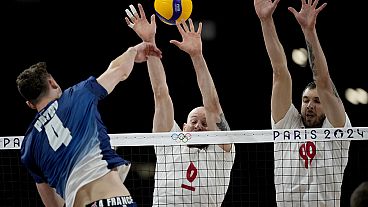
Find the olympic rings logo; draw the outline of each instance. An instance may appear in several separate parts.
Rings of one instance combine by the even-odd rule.
[[[179,143],[180,142],[186,143],[187,142],[190,140],[192,135],[189,133],[178,133],[180,134],[175,133],[171,135],[171,138],[177,142]]]

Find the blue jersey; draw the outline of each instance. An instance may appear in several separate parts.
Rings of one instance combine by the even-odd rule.
[[[99,101],[108,95],[107,91],[98,83],[94,77],[90,78],[77,84],[72,87],[65,90],[60,98],[49,103],[43,110],[38,113],[26,132],[21,148],[21,161],[27,168],[37,183],[48,183],[51,187],[55,188],[57,193],[66,201],[67,206],[72,206],[77,190],[82,186],[90,182],[99,178],[107,173],[113,168],[123,165],[127,165],[130,163],[123,159],[112,149],[107,131],[101,119],[97,106]]]

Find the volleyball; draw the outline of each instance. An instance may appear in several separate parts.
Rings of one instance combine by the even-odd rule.
[[[190,16],[192,12],[192,0],[155,0],[154,3],[154,7],[156,14],[162,22],[163,22],[170,25],[175,25],[177,21],[182,21],[182,20],[186,21]]]

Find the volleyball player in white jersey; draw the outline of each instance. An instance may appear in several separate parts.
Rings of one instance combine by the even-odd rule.
[[[99,101],[106,97],[120,81],[126,80],[131,73],[134,63],[145,62],[148,55],[155,55],[161,58],[161,52],[151,43],[141,43],[129,49],[110,63],[106,71],[97,78],[91,77],[63,91],[48,71],[44,62],[38,63],[25,70],[18,76],[16,81],[19,92],[25,99],[29,107],[38,111],[26,133],[21,148],[21,160],[35,180],[41,198],[45,206],[63,206],[65,201],[66,207],[107,206],[131,207],[136,206],[123,182],[131,164],[122,158],[112,149],[106,127],[104,126],[97,108]],[[125,174],[119,175],[118,170],[125,170]]]
[[[317,5],[319,0],[301,0],[302,6],[298,13],[294,8],[288,8],[295,17],[303,32],[307,44],[309,59],[314,81],[308,85],[303,92],[300,114],[292,102],[292,80],[288,70],[286,56],[277,35],[272,15],[280,0],[254,0],[255,9],[261,23],[264,40],[273,70],[273,84],[271,101],[272,129],[324,128],[341,127],[350,127],[351,125],[341,100],[329,75],[327,63],[318,38],[315,26],[317,16],[327,4]],[[331,142],[274,143],[275,166],[274,172],[275,176],[276,198],[278,206],[306,206],[310,207],[339,206],[340,191],[343,174],[347,162],[349,141],[334,141]]]
[[[176,146],[155,146],[155,150],[157,159],[155,174],[155,186],[153,198],[153,206],[221,206],[228,188],[230,179],[230,175],[235,156],[235,148],[234,144],[208,144],[210,145]],[[183,39],[182,42],[171,40],[170,42],[189,54],[193,63],[203,100],[203,106],[194,108],[189,114],[187,121],[183,127],[183,132],[222,130],[230,130],[223,113],[216,90],[214,83],[209,72],[204,58],[202,52],[202,45],[201,36],[202,24],[200,23],[197,31],[195,31],[193,23],[189,18],[189,26],[184,22],[176,25]],[[166,82],[166,77],[162,63],[160,59],[152,56],[147,60],[149,74],[154,95],[155,106],[155,110],[153,122],[153,132],[178,132],[173,133],[185,139],[189,133],[181,133],[181,129],[174,120],[174,110],[173,105]],[[152,14],[150,24],[147,20],[142,6],[138,3],[139,15],[131,5],[131,11],[127,10],[128,17],[126,17],[126,21],[138,35],[142,40],[155,44],[156,24],[154,15]]]

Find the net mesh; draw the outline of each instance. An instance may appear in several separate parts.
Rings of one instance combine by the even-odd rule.
[[[271,130],[248,130],[213,132],[193,132],[189,134],[177,133],[148,133],[126,134],[111,134],[111,142],[118,154],[133,164],[125,181],[126,186],[139,206],[150,206],[154,203],[161,207],[163,203],[173,206],[213,206],[222,202],[222,206],[276,206],[278,202],[283,202],[286,196],[292,195],[294,202],[300,201],[313,202],[320,198],[314,195],[317,191],[322,191],[325,197],[337,206],[340,198],[333,196],[342,189],[333,187],[341,185],[345,164],[340,161],[348,158],[325,146],[332,146],[348,151],[348,146],[342,147],[341,143],[350,142],[360,146],[367,146],[368,134],[368,128],[362,128],[335,129]],[[37,191],[34,182],[20,162],[20,145],[23,137],[0,137],[0,206],[43,206]],[[312,177],[300,174],[308,166],[308,173],[332,173],[335,179],[329,181],[329,176],[324,176],[322,181],[307,180]],[[300,180],[292,181],[300,184],[301,188],[287,193],[287,188],[292,172],[297,172]],[[323,183],[326,188],[313,190],[304,197],[298,192],[306,188],[313,189],[313,182]],[[316,146],[324,156],[323,163],[319,163],[320,169],[314,168],[314,162],[319,162],[314,147],[310,143],[322,146]],[[358,162],[366,160],[367,148],[361,148],[358,156],[353,159]],[[294,162],[300,162],[290,156],[290,152],[297,153],[302,159],[303,169],[299,169]],[[366,166],[358,167],[355,165],[347,167],[353,171],[363,173],[368,171]],[[230,153],[225,154],[219,144],[233,143]],[[275,188],[282,187],[285,192],[280,196],[276,194]],[[291,148],[284,147],[279,152],[276,146],[282,144]],[[280,172],[281,180],[276,180],[274,174]],[[281,166],[281,171],[274,171],[276,162],[276,169]],[[277,153],[283,154],[278,158]],[[348,156],[353,156],[351,151]],[[284,164],[279,165],[277,161]]]

